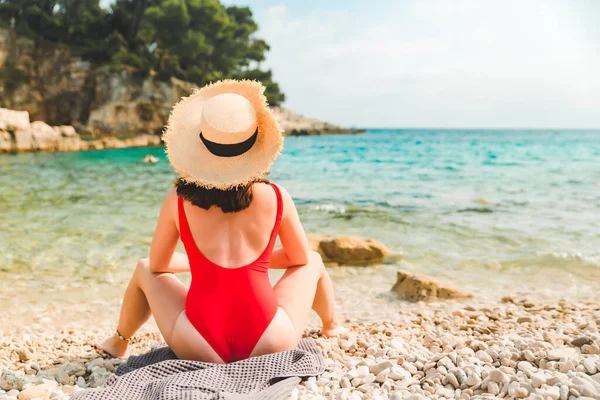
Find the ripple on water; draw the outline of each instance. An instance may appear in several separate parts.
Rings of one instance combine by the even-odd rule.
[[[395,280],[395,267],[429,273],[486,296],[523,291],[574,296],[600,289],[598,252],[600,240],[600,225],[591,223],[597,219],[600,167],[600,131],[550,132],[502,131],[384,130],[357,136],[325,136],[286,139],[285,150],[273,167],[270,178],[286,187],[297,201],[299,212],[308,232],[357,235],[380,239],[405,259],[375,270],[332,271],[341,302],[353,310],[372,309],[389,300],[385,295]],[[0,157],[0,307],[13,310],[16,322],[23,307],[63,301],[72,302],[75,316],[80,305],[108,298],[115,309],[137,259],[146,256],[161,201],[174,177],[161,148],[54,154],[44,153]],[[140,162],[147,153],[161,159],[156,165]]]

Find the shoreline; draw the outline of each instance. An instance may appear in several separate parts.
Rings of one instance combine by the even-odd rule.
[[[492,305],[473,299],[466,304],[454,302],[424,303],[405,303],[406,307],[388,321],[346,324],[350,329],[349,333],[339,338],[322,338],[315,329],[306,330],[305,335],[314,338],[326,357],[327,369],[322,376],[306,380],[292,392],[291,398],[376,399],[450,399],[493,398],[568,399],[582,396],[594,399],[600,399],[600,303],[591,301],[575,303],[560,300],[553,302],[539,302],[526,298],[507,297]],[[39,398],[65,399],[80,387],[101,385],[124,360],[102,358],[91,344],[104,335],[89,329],[82,330],[43,331],[18,337],[0,336],[0,364],[3,368],[0,399],[9,400],[27,398],[23,391],[46,393]],[[154,328],[145,326],[132,345],[132,354],[143,353],[162,338]]]

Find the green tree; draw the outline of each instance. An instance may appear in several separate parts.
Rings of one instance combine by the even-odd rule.
[[[267,87],[267,96],[272,105],[281,104],[285,98],[278,85],[273,80],[271,71],[258,68],[270,46],[265,41],[255,37],[258,28],[249,7],[223,6],[219,0],[117,0],[108,11],[101,8],[98,0],[0,0],[0,24],[13,27],[17,34],[33,38],[37,49],[49,44],[67,46],[76,54],[99,65],[108,63],[114,71],[128,70],[143,76],[154,75],[164,80],[174,77],[201,85],[223,78],[244,78],[261,80]]]

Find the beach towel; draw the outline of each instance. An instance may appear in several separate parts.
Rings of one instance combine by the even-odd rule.
[[[228,364],[217,364],[177,359],[174,353],[164,344],[156,346],[148,353],[138,356],[131,356],[126,363],[121,365],[103,386],[79,391],[70,396],[74,400],[172,400],[179,399],[192,400],[209,399],[238,400],[263,399],[286,399],[302,378],[320,375],[325,369],[323,356],[312,338],[303,338],[295,350],[255,357]]]

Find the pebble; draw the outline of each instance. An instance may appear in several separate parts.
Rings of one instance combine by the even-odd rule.
[[[442,399],[529,398],[533,400],[568,400],[581,396],[596,399],[600,390],[599,332],[591,317],[600,305],[587,302],[572,304],[561,302],[547,307],[530,300],[522,301],[515,297],[508,302],[481,307],[473,299],[469,307],[454,305],[457,309],[449,311],[433,303],[414,304],[402,311],[390,322],[348,324],[349,331],[334,339],[321,338],[316,330],[307,331],[321,348],[327,362],[327,371],[320,377],[307,379],[293,391],[290,398],[308,400],[320,398],[366,400]],[[0,400],[43,389],[45,399],[65,400],[75,391],[104,384],[121,361],[102,359],[89,345],[97,338],[71,332],[47,337],[30,335],[26,343],[24,338],[0,338],[0,364],[5,365],[0,376]],[[151,340],[145,340],[131,347],[133,351],[142,351],[141,343],[149,347]]]
[[[381,372],[394,366],[393,362],[389,360],[386,360],[379,363],[375,364],[373,364],[370,368],[370,372],[375,375],[377,375]]]
[[[492,358],[489,354],[482,350],[480,350],[476,352],[476,357],[478,358],[482,361],[486,363],[493,363],[493,359]]]
[[[583,365],[589,374],[595,374],[598,370],[596,366],[596,362],[591,358],[587,358],[583,361]]]
[[[581,347],[585,345],[588,345],[592,343],[592,341],[589,337],[585,336],[579,336],[577,337],[571,341],[571,344],[572,346]]]
[[[531,375],[531,383],[534,388],[539,388],[546,384],[546,379],[543,373],[535,373]]]
[[[493,382],[498,383],[505,383],[509,381],[509,378],[501,371],[497,369],[493,369],[489,374],[489,377]]]

